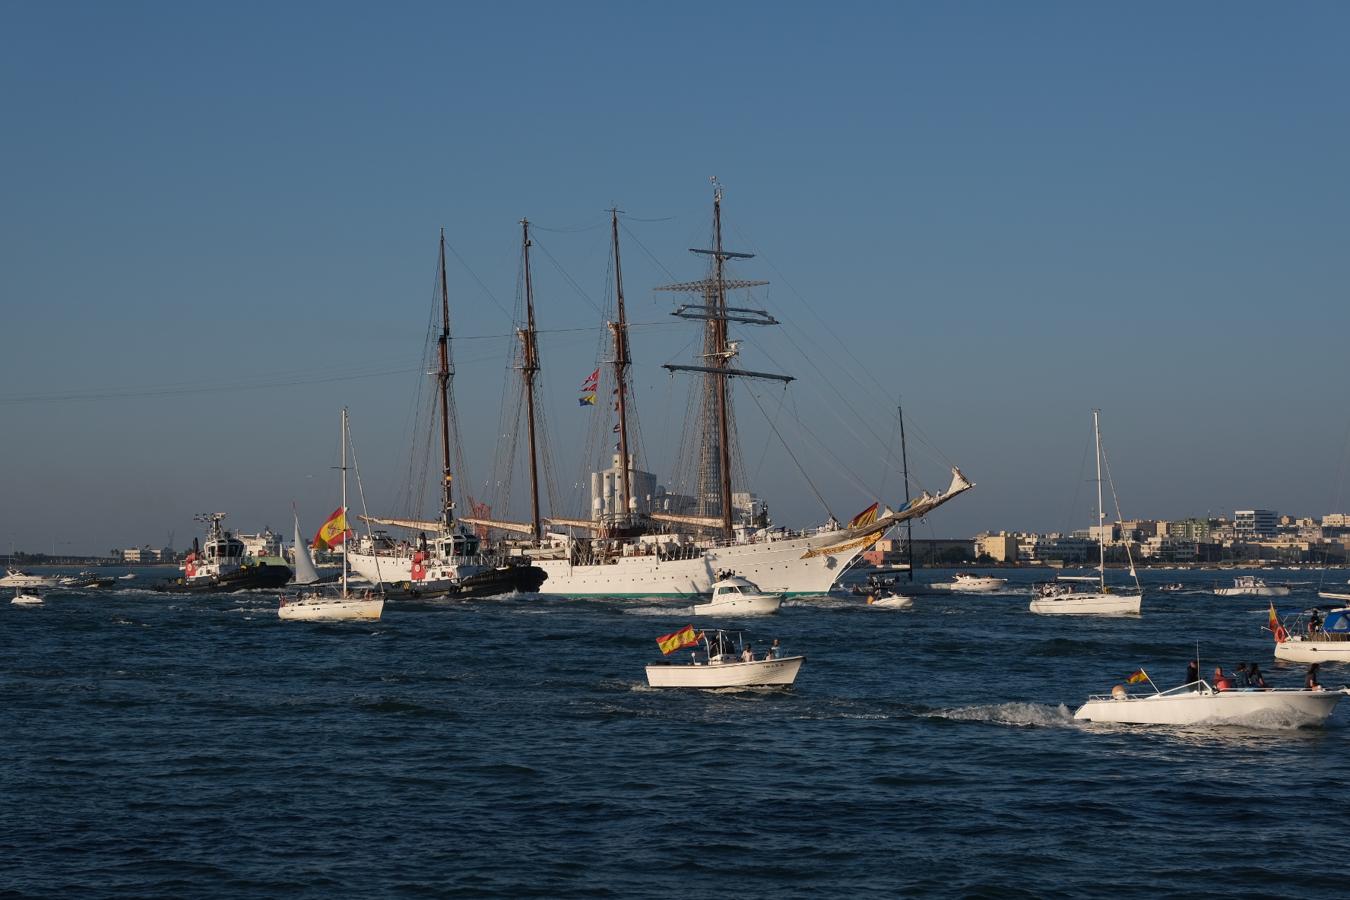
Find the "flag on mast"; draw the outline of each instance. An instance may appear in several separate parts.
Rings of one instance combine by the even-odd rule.
[[[313,540],[312,547],[317,550],[329,549],[344,541],[348,532],[345,507],[338,507],[322,525]]]

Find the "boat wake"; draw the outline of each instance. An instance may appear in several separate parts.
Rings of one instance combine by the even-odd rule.
[[[929,716],[967,722],[981,722],[1022,727],[1041,727],[1074,726],[1072,711],[1064,704],[1055,705],[1026,702],[1010,702],[999,704],[990,704],[931,711]]]

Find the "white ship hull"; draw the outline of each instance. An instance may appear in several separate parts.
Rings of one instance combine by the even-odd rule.
[[[1052,597],[1039,597],[1031,601],[1029,608],[1031,612],[1041,614],[1118,615],[1140,614],[1142,595],[1094,593],[1085,594],[1069,594]]]
[[[1312,640],[1304,638],[1294,638],[1276,644],[1274,654],[1277,659],[1294,662],[1305,663],[1331,662],[1336,663],[1350,663],[1350,640]]]
[[[1178,725],[1213,724],[1276,724],[1291,726],[1320,725],[1330,716],[1342,695],[1341,691],[1321,692],[1294,690],[1239,690],[1218,692],[1171,692],[1159,695],[1116,698],[1093,697],[1075,712],[1074,718],[1080,720],[1129,724]]]
[[[1231,587],[1217,588],[1213,591],[1216,596],[1231,597],[1259,596],[1264,597],[1279,597],[1288,596],[1291,592],[1289,587],[1281,585],[1261,585],[1253,587]]]
[[[10,571],[4,577],[0,577],[0,587],[9,588],[46,588],[58,586],[58,576],[35,575],[27,573]]]
[[[616,557],[606,564],[573,565],[568,559],[534,558],[531,562],[548,573],[544,587],[548,593],[573,597],[681,597],[710,596],[719,571],[729,570],[757,584],[766,593],[793,595],[825,595],[841,572],[866,546],[851,547],[835,554],[803,558],[808,551],[848,542],[849,531],[835,530],[800,537],[707,548],[693,559],[663,559],[655,554]],[[366,553],[352,552],[349,557],[350,568],[372,583],[398,583],[411,580],[412,556],[378,556]]]
[[[279,618],[283,620],[318,621],[377,620],[381,617],[384,601],[383,597],[363,598],[353,597],[347,598],[335,597],[307,598],[288,601],[284,599],[278,610]]]
[[[785,686],[793,684],[805,657],[795,656],[778,659],[747,662],[717,662],[697,664],[653,664],[646,667],[647,682],[652,687],[720,688],[730,687]]]

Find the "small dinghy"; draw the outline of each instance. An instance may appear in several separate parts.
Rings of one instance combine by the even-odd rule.
[[[759,587],[745,578],[727,573],[713,585],[713,594],[710,602],[696,605],[692,608],[693,615],[722,616],[768,615],[778,611],[782,601],[782,595],[762,592]]]
[[[645,666],[649,686],[656,688],[714,688],[775,686],[784,687],[792,685],[805,659],[803,655],[781,656],[776,640],[762,658],[757,658],[751,646],[738,634],[734,637],[726,631],[695,632],[692,625],[656,640],[665,655],[687,646],[702,647],[693,651],[688,663],[660,662]]]

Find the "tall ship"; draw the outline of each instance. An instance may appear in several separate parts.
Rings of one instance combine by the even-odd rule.
[[[547,575],[527,557],[486,554],[479,536],[457,521],[451,446],[458,447],[452,392],[453,367],[450,352],[450,320],[444,234],[442,230],[439,248],[440,329],[436,339],[437,421],[441,450],[440,507],[436,520],[380,516],[361,516],[366,523],[403,530],[409,536],[397,539],[380,530],[354,542],[345,549],[346,565],[372,583],[392,586],[392,596],[476,598],[519,592],[538,592]]]
[[[687,597],[711,595],[714,582],[729,573],[746,578],[768,592],[790,595],[826,594],[842,572],[894,526],[921,517],[973,486],[954,466],[948,488],[934,495],[924,491],[895,510],[876,503],[846,524],[834,519],[805,531],[775,527],[752,494],[732,490],[734,425],[731,392],[732,378],[791,382],[791,376],[746,370],[736,364],[740,342],[729,339],[729,324],[772,325],[778,323],[763,310],[728,304],[728,292],[767,283],[727,277],[726,261],[753,257],[722,248],[721,186],[714,184],[712,248],[692,251],[710,260],[710,272],[702,279],[657,289],[697,295],[699,302],[680,304],[673,315],[703,324],[702,352],[693,365],[665,365],[672,372],[687,373],[699,379],[698,420],[694,425],[697,487],[693,496],[661,495],[651,474],[642,470],[631,446],[633,410],[629,343],[619,251],[618,210],[611,210],[615,319],[608,324],[614,444],[608,470],[593,473],[589,518],[543,516],[540,507],[540,425],[534,394],[540,365],[535,325],[529,221],[522,221],[522,311],[516,360],[523,396],[520,408],[525,418],[530,519],[518,522],[490,516],[486,504],[472,504],[473,515],[458,517],[459,526],[471,526],[478,538],[496,537],[502,554],[531,563],[546,574],[545,591],[575,597]],[[368,579],[401,582],[417,576],[413,556],[388,552],[378,556],[356,552],[349,557],[353,569]],[[600,368],[584,384],[582,404],[597,405]],[[388,524],[410,524],[388,519],[374,520]],[[470,541],[467,530],[454,539]]]

